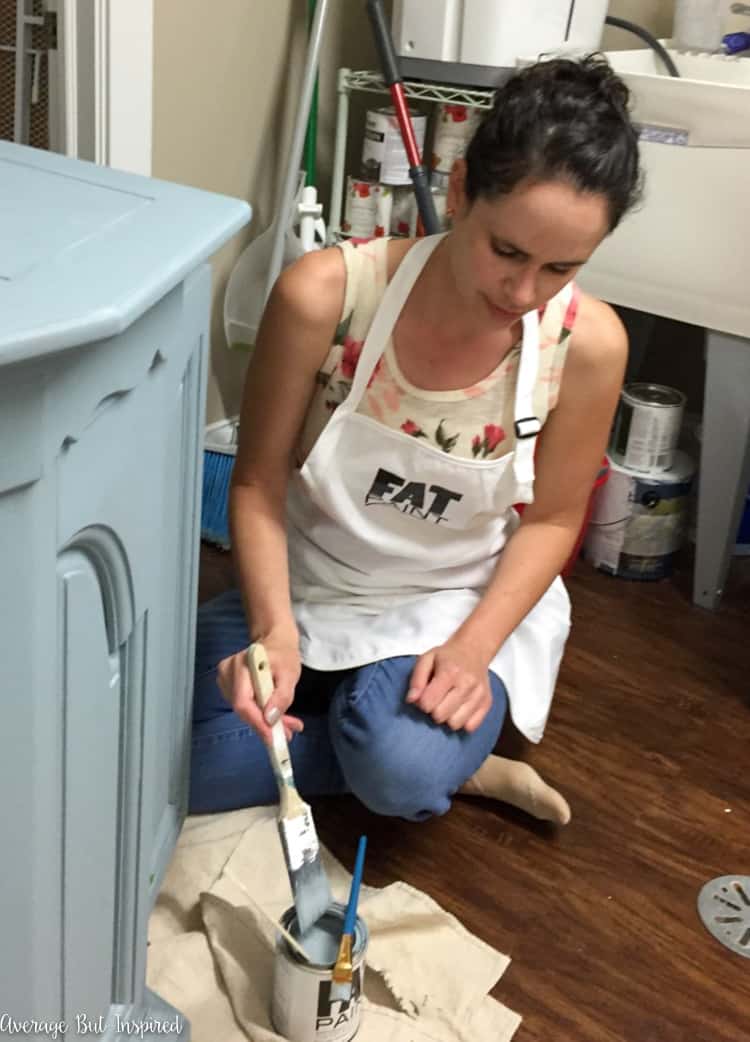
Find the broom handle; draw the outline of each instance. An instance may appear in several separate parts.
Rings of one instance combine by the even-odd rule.
[[[264,306],[282,269],[286,234],[291,217],[299,176],[307,125],[316,78],[324,24],[329,0],[318,0],[314,19],[309,38],[306,63],[298,111],[293,133],[287,164],[286,177],[279,208],[274,225],[274,240],[264,293]]]
[[[431,235],[441,231],[425,167],[422,163],[410,116],[399,68],[389,28],[387,24],[381,0],[367,0],[367,9],[380,58],[384,79],[389,88],[410,167],[409,173],[413,184],[419,212],[426,234]]]

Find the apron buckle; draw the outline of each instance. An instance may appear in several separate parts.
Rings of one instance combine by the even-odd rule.
[[[534,437],[540,433],[542,426],[540,421],[537,417],[533,416],[515,420],[514,425],[515,432],[517,439],[524,439]]]

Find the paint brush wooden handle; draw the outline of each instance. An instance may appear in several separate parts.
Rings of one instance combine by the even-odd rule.
[[[296,789],[288,747],[285,735],[283,722],[281,716],[271,728],[272,741],[268,748],[280,795],[281,817],[289,817],[303,811],[304,805]],[[274,692],[274,686],[271,668],[264,646],[259,641],[247,648],[246,658],[257,702],[263,710]]]

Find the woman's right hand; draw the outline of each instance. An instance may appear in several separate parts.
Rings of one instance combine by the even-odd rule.
[[[285,713],[293,701],[295,688],[301,672],[301,661],[296,641],[289,637],[269,635],[263,637],[262,642],[268,657],[274,682],[274,693],[263,711],[256,700],[244,650],[220,661],[217,668],[217,678],[223,696],[232,706],[235,712],[257,732],[267,745],[271,742],[271,725],[281,716],[287,741],[291,740],[294,734],[303,730],[303,722],[298,718]]]

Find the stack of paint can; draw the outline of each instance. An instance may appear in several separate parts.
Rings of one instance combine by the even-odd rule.
[[[600,570],[625,578],[647,580],[663,578],[671,572],[675,555],[684,542],[689,510],[689,498],[696,469],[690,457],[677,449],[686,398],[679,390],[655,384],[638,383],[626,385],[622,392],[609,447],[610,470],[609,479],[596,493],[592,513],[583,546],[585,558]]]
[[[450,221],[447,212],[447,196],[449,176],[456,160],[464,157],[469,144],[481,120],[482,113],[479,109],[462,104],[444,103],[437,106],[430,164],[431,170],[430,179],[437,215],[443,229],[448,229]]]
[[[393,234],[416,234],[417,209],[409,173],[409,164],[394,109],[387,108],[367,111],[360,172],[358,177],[348,176],[342,232],[356,239],[366,239]],[[424,147],[427,120],[425,115],[412,112],[412,121],[420,153]],[[399,225],[399,230],[394,230],[394,224]]]
[[[347,181],[342,232],[355,239],[367,239],[387,235],[415,236],[417,232],[418,210],[409,172],[409,164],[394,110],[388,107],[367,111],[359,176],[348,176]],[[442,228],[446,230],[450,222],[446,212],[449,174],[456,159],[463,157],[482,116],[481,110],[466,105],[446,103],[436,106],[430,157],[430,181],[438,217]],[[428,118],[423,114],[412,111],[412,121],[420,154],[424,151]]]

